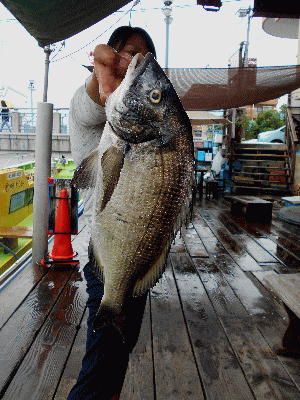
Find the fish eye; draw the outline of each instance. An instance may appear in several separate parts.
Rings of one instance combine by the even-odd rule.
[[[160,90],[156,89],[155,89],[151,91],[150,95],[150,99],[152,103],[159,103],[161,99],[161,94]]]

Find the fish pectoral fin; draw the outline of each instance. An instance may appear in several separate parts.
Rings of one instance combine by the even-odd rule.
[[[77,188],[82,189],[87,189],[93,187],[95,187],[98,173],[98,149],[96,149],[86,158],[82,162],[75,171],[73,177],[72,182]]]
[[[95,333],[101,329],[107,326],[112,326],[118,333],[121,337],[124,344],[126,343],[125,334],[124,335],[125,316],[122,314],[117,314],[110,308],[105,305],[100,305],[99,311],[98,312],[93,322],[93,332]]]
[[[102,156],[101,160],[101,164],[103,173],[103,197],[100,211],[103,211],[106,205],[109,201],[112,195],[114,190],[118,183],[120,175],[120,173],[124,163],[125,152],[113,146],[112,146],[106,150]]]

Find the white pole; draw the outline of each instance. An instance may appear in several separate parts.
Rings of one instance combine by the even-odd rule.
[[[165,63],[165,68],[168,69],[168,65],[169,51],[169,27],[170,23],[169,21],[170,17],[168,15],[165,20],[166,24],[166,46]]]
[[[47,46],[45,46],[44,51],[46,55],[45,60],[45,68],[44,83],[43,102],[47,102],[48,81],[49,71],[49,65],[50,63],[49,58],[52,51],[52,50],[49,45]]]
[[[249,45],[250,31],[251,13],[251,7],[249,7],[248,12],[248,19],[247,34],[247,38],[245,50],[244,59],[244,67],[248,67],[249,61],[248,63],[249,58],[248,54],[249,52]]]
[[[232,109],[232,117],[231,132],[231,138],[235,138],[235,131],[236,115],[236,109],[234,109],[236,108]]]
[[[33,212],[33,241],[32,260],[33,264],[40,263],[48,249],[47,221],[48,217],[48,179],[51,175],[51,163],[52,141],[53,111],[53,104],[43,102],[37,104],[36,142],[35,143],[35,166],[34,189]]]
[[[169,50],[169,25],[172,23],[173,19],[171,16],[172,9],[171,6],[173,2],[173,0],[165,0],[164,3],[165,7],[162,9],[164,16],[165,14],[166,30],[166,45],[165,62],[165,66],[166,72],[168,75],[168,70]]]

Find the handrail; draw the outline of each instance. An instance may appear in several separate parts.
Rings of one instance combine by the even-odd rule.
[[[287,115],[289,123],[291,128],[292,140],[293,142],[297,142],[298,140],[297,136],[293,122],[292,116],[291,107],[287,107]]]
[[[286,118],[286,127],[285,131],[286,135],[286,142],[288,150],[288,154],[290,162],[291,178],[291,183],[295,182],[294,181],[295,164],[296,156],[296,144],[294,143],[298,142],[298,140],[293,121],[293,119],[290,106],[287,107]]]
[[[1,242],[0,241],[0,246],[4,248],[4,249],[12,254],[17,260],[19,259],[18,255],[5,245]]]

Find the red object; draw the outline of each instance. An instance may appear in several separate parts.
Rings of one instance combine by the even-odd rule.
[[[58,206],[56,219],[55,224],[54,246],[53,247],[52,252],[48,254],[48,257],[54,260],[68,260],[78,255],[73,251],[71,243],[71,230],[69,208],[68,204],[67,191],[63,188],[60,193],[60,197]]]

